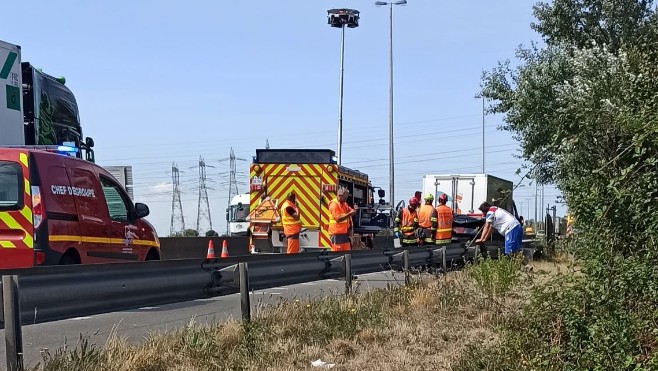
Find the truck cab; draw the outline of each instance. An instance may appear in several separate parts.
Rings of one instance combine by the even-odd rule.
[[[385,191],[381,188],[369,186],[369,189],[371,202],[364,204],[359,204],[358,212],[353,217],[354,232],[357,233],[378,235],[391,230],[395,214],[392,205],[384,200],[385,195]],[[375,201],[374,192],[376,189],[379,199],[377,203],[373,202]]]
[[[249,201],[250,197],[249,193],[235,195],[231,200],[229,206],[226,210],[226,218],[228,225],[228,236],[247,236],[248,234],[249,223],[247,220],[249,213]]]
[[[21,62],[21,50],[20,46],[0,41],[0,63],[4,62],[0,76],[0,108],[0,147],[23,146],[66,146],[79,149],[74,155],[79,158],[83,158],[90,162],[95,162],[93,149],[94,143],[92,138],[83,138],[81,123],[77,102],[73,92],[65,85],[67,80],[63,77],[56,78],[45,73],[28,62]]]

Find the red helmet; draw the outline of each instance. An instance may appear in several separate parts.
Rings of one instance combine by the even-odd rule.
[[[417,198],[413,197],[409,199],[409,206],[417,207],[419,206],[419,202]]]
[[[443,193],[439,196],[439,199],[438,197],[439,202],[444,203],[446,203],[448,201],[448,197],[447,194]]]

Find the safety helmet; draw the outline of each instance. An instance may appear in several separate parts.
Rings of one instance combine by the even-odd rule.
[[[418,199],[417,199],[414,197],[413,197],[409,199],[409,206],[417,207],[419,204]]]
[[[430,194],[427,194],[424,199],[427,201],[433,201],[434,199],[434,195]]]
[[[448,201],[448,197],[447,194],[443,193],[439,196],[439,199],[438,197],[439,202],[444,203],[446,203]]]

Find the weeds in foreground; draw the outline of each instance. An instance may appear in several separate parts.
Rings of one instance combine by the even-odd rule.
[[[141,345],[132,345],[113,335],[104,347],[91,346],[82,339],[77,348],[44,355],[44,361],[34,370],[121,370],[162,371],[223,370],[287,370],[310,369],[310,362],[317,359],[337,364],[339,369],[377,370],[451,369],[465,355],[470,355],[487,346],[501,343],[494,329],[503,319],[504,314],[518,306],[517,300],[499,301],[495,307],[491,306],[491,298],[500,298],[505,294],[526,290],[528,286],[517,284],[529,274],[521,272],[520,266],[512,261],[487,262],[438,279],[427,275],[408,286],[396,286],[345,297],[328,297],[321,300],[285,302],[263,311],[248,324],[235,321],[205,325],[190,322],[186,327],[171,333],[150,335]]]
[[[485,369],[506,370],[654,370],[658,369],[658,280],[657,261],[647,256],[624,257],[616,255],[607,260],[597,260],[581,261],[581,271],[552,278],[534,287],[528,300],[520,307],[502,318],[497,332],[499,341],[489,346],[474,347],[474,353],[469,357],[464,357],[453,366],[459,371],[472,371]],[[593,239],[589,242],[592,249],[602,245],[599,241]]]

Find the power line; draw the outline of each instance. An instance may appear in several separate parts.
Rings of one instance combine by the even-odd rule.
[[[427,119],[412,121],[400,122],[396,125],[411,125],[428,124],[447,121],[453,121],[470,118],[479,118],[480,114],[468,114],[457,116]],[[179,146],[182,144],[178,141],[168,143],[164,142],[159,142],[156,144],[140,143],[140,149],[149,148],[154,148],[159,150],[163,146],[168,146],[172,147]],[[302,137],[310,135],[316,135],[318,131],[299,132],[295,136],[286,135],[271,137],[274,139],[288,139],[292,137]],[[204,141],[186,142],[185,145],[192,145],[196,148],[203,144],[207,144],[216,147],[216,141],[212,140],[202,140]],[[381,127],[379,123],[377,123],[370,125],[361,125],[360,127],[362,132],[369,132],[373,129]],[[111,146],[114,148],[134,148],[134,144],[127,144],[125,145]],[[224,136],[225,140],[235,139],[238,140],[242,140],[244,136],[240,135],[234,137]]]
[[[429,135],[438,135],[441,137],[433,140],[439,140],[449,138],[460,137],[470,135],[470,133],[463,133],[473,131],[482,131],[482,125],[475,125],[473,126],[460,126],[457,130],[460,134],[445,136],[445,130],[427,131],[423,131],[422,138],[426,140]],[[368,139],[353,140],[343,142],[346,144],[355,144],[368,143],[378,141],[387,141],[388,137],[373,137],[367,136]],[[284,138],[288,140],[297,138],[299,139],[317,136],[317,131],[302,134],[289,135]],[[397,138],[412,138],[412,141],[403,141],[400,143],[410,143],[415,142],[415,138],[419,137],[418,133],[411,135],[405,135],[395,137]],[[110,162],[132,160],[132,158],[110,158],[103,161]],[[152,156],[144,156],[143,154],[139,157],[143,159],[161,158],[161,154],[155,154]],[[311,145],[316,147],[325,146],[332,146],[336,143],[323,143]],[[489,128],[495,128],[499,125],[497,123],[485,125]],[[196,155],[182,155],[177,158],[185,158],[196,157]],[[171,156],[179,155],[186,152],[173,152],[169,151]],[[213,143],[207,150],[213,150],[217,148],[217,144]],[[301,147],[287,147],[290,148],[304,148],[310,146],[307,144]],[[366,135],[353,135],[356,137],[366,137]],[[122,148],[119,146],[112,146],[111,149]],[[437,122],[435,121],[421,121],[425,123]],[[198,152],[202,147],[195,146]],[[247,153],[247,149],[243,152],[238,152],[238,154]],[[361,148],[361,145],[349,148]],[[152,164],[152,162],[142,163],[143,164]],[[372,131],[363,131],[368,134]],[[493,130],[492,132],[497,132],[497,130]]]
[[[406,165],[428,161],[434,162],[444,160],[449,160],[457,158],[464,158],[478,155],[478,153],[469,153],[479,150],[475,149],[469,149],[461,151],[447,151],[433,152],[434,157],[419,159],[417,155],[405,156],[398,158],[410,158],[413,160],[405,161],[395,161],[399,168],[398,175],[424,173],[426,174],[432,172],[436,173],[442,171],[429,168],[424,170],[410,169],[402,165]],[[383,165],[375,164],[360,166],[355,164],[366,163],[371,163],[377,161],[388,161],[385,159],[372,159],[352,162],[346,162],[346,166],[355,169],[372,169],[381,167]],[[235,182],[239,184],[247,184],[247,180],[237,180],[237,175],[247,175],[236,170],[235,175]],[[515,145],[504,144],[491,146],[488,148],[503,148]],[[378,171],[369,171],[370,178],[376,178],[376,174],[381,173]],[[230,181],[216,183],[220,186],[230,186]],[[230,176],[230,171],[217,173],[216,175]],[[503,149],[504,150],[488,151],[491,153],[502,153],[510,151]],[[159,177],[153,176],[151,177],[141,177],[141,179],[159,179]],[[464,167],[452,169],[458,171],[467,168],[476,168],[474,167]],[[507,164],[520,164],[516,161],[504,163]],[[451,156],[442,156],[445,154],[455,154]],[[139,184],[151,184],[146,181]],[[385,169],[381,169],[382,177]]]

